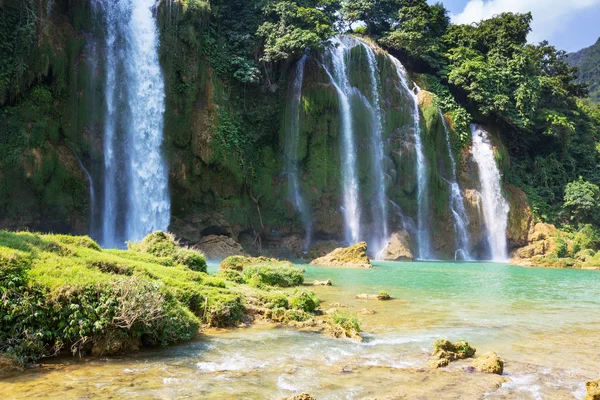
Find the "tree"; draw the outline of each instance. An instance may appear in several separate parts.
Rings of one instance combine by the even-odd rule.
[[[358,23],[364,23],[366,27],[368,36],[379,36],[389,31],[395,22],[397,13],[400,7],[400,0],[343,0],[341,4],[340,14],[342,19],[346,24],[348,28]]]
[[[571,182],[566,185],[563,208],[568,215],[570,220],[578,224],[593,223],[600,221],[599,217],[600,211],[600,188],[596,185],[584,180],[581,176],[578,181]]]
[[[404,50],[408,55],[416,59],[420,59],[426,62],[436,69],[440,69],[444,64],[444,45],[441,39],[446,32],[450,22],[447,11],[440,3],[430,6],[426,0],[400,0],[400,6],[396,28],[380,41],[387,46],[400,50]]]
[[[483,115],[497,117],[513,127],[526,131],[534,130],[558,137],[566,144],[569,135],[575,132],[570,113],[576,108],[576,98],[586,94],[585,88],[575,82],[575,69],[566,62],[566,52],[556,50],[545,41],[535,45],[527,44],[526,37],[530,30],[531,14],[504,13],[474,25],[450,26],[444,40],[448,50],[446,55],[450,64],[441,72],[451,84],[465,92],[468,98]]]
[[[307,7],[299,6],[295,1],[281,1],[264,8],[268,19],[257,29],[257,35],[263,39],[264,43],[261,61],[270,62],[279,61],[296,57],[303,53],[306,48],[320,49],[325,41],[335,33],[332,26],[332,21],[325,12],[315,7]]]

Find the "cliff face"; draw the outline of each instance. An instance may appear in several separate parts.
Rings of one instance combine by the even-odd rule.
[[[165,140],[164,150],[169,160],[172,215],[170,230],[192,245],[208,235],[225,235],[239,242],[251,253],[263,251],[292,255],[302,250],[303,224],[288,195],[288,177],[283,172],[283,149],[290,118],[290,99],[295,68],[285,62],[269,70],[268,82],[261,85],[228,78],[228,71],[222,71],[207,10],[176,3],[173,7],[160,7],[157,11],[161,41],[160,55],[166,87]],[[101,202],[90,203],[89,183],[76,157],[91,174],[97,199],[102,197],[102,140],[104,108],[102,46],[89,2],[55,1],[21,59],[23,74],[17,86],[2,86],[0,125],[2,131],[0,186],[1,227],[16,229],[22,228],[96,234]],[[344,156],[341,145],[339,99],[322,64],[323,54],[311,53],[306,65],[301,99],[300,140],[297,154],[301,189],[312,213],[315,240],[341,240],[343,236],[341,165]],[[415,142],[410,99],[399,90],[395,67],[384,52],[376,50],[382,104],[385,183],[389,201],[388,218],[391,230],[414,228],[418,210]],[[421,131],[428,172],[428,218],[435,257],[454,258],[455,235],[449,202],[450,158],[440,114],[433,95],[423,90],[419,97]],[[451,132],[451,146],[458,165],[458,181],[465,194],[473,252],[484,254],[484,231],[477,192],[479,184],[469,149],[459,149]],[[357,127],[358,171],[361,204],[367,205],[375,192],[370,172],[370,146],[367,110],[357,107],[353,119]],[[514,207],[509,218],[509,242],[520,247],[531,217],[525,196],[515,187],[506,187],[506,196]],[[362,46],[352,50],[348,61],[351,83],[366,96],[370,96],[367,56]],[[382,228],[365,213],[364,226],[372,231]],[[21,26],[23,20],[16,18],[14,24]]]

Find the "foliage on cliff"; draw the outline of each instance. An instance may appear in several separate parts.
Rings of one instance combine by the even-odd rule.
[[[339,164],[337,99],[317,61],[331,34],[353,30],[371,37],[396,55],[414,72],[423,73],[425,88],[436,93],[439,106],[452,118],[453,144],[469,145],[468,123],[473,120],[495,128],[511,156],[504,179],[526,191],[537,218],[557,223],[578,223],[562,212],[566,186],[581,179],[598,186],[600,108],[578,100],[586,95],[582,77],[594,69],[582,62],[579,81],[564,52],[545,43],[527,44],[532,15],[505,13],[472,25],[450,25],[447,10],[440,4],[431,5],[424,0],[183,0],[176,2],[159,2],[156,10],[161,38],[160,55],[165,77],[166,97],[165,132],[175,221],[218,211],[223,221],[250,231],[249,235],[266,237],[272,229],[294,229],[296,215],[287,207],[281,155],[281,132],[290,111],[285,108],[289,68],[307,50],[312,57],[306,68],[311,77],[303,92],[303,110],[312,116],[304,120],[299,157],[303,188],[318,213],[326,215],[327,233],[335,232]],[[20,0],[0,5],[0,214],[10,217],[1,226],[29,226],[66,231],[85,231],[83,217],[88,213],[86,181],[77,164],[76,155],[88,166],[101,165],[102,84],[88,56],[94,54],[87,39],[97,34],[90,2]],[[432,197],[436,202],[446,198],[441,177],[432,176]],[[214,219],[194,223],[194,230],[202,234],[221,224]],[[431,163],[436,163],[433,135],[426,134],[425,146]],[[405,124],[400,111],[385,109],[390,124]],[[394,200],[410,215],[413,203],[399,194]],[[404,195],[412,195],[411,177],[402,180]],[[365,58],[355,50],[351,62],[361,65]],[[395,100],[388,90],[391,82],[383,82],[384,98]],[[428,128],[437,129],[431,113],[426,117]],[[407,165],[413,160],[404,156],[398,163]],[[357,75],[357,85],[363,85],[364,77]],[[388,140],[400,140],[393,132]],[[435,204],[437,214],[445,212]]]

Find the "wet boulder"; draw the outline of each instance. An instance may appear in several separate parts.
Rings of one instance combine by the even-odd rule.
[[[586,384],[586,395],[583,400],[600,400],[600,377],[599,379],[587,381]]]
[[[498,356],[495,352],[487,352],[473,361],[472,366],[475,370],[479,372],[490,373],[501,375],[503,373],[504,363],[503,359]]]
[[[411,249],[412,247],[411,239],[409,233],[405,230],[400,230],[393,233],[389,241],[386,246],[380,254],[380,258],[383,260],[392,261],[412,261],[415,259]]]
[[[345,248],[337,248],[325,256],[315,259],[310,263],[311,265],[330,266],[355,267],[362,268],[373,268],[367,254],[367,246],[366,242],[361,242]]]

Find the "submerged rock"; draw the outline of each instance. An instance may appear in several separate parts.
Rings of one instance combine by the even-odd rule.
[[[0,376],[14,372],[21,371],[22,367],[9,358],[0,356]]]
[[[600,400],[600,377],[599,379],[587,381],[586,384],[586,390],[587,392],[585,398],[584,396],[584,400]]]
[[[330,253],[314,260],[310,263],[311,265],[332,266],[359,267],[362,268],[373,268],[367,254],[367,246],[366,242],[360,242],[347,248],[337,248]]]
[[[101,337],[94,341],[91,351],[93,356],[109,356],[126,353],[130,353],[138,351],[142,344],[139,338],[126,338],[116,337],[113,335],[109,335]]]
[[[498,356],[495,352],[488,352],[473,360],[472,367],[479,372],[490,373],[501,375],[503,373],[504,363],[503,359]]]
[[[401,230],[393,233],[389,241],[383,251],[381,252],[380,257],[382,260],[393,261],[414,261],[414,256],[411,249],[412,247],[410,235],[406,230]]]
[[[439,339],[434,342],[434,350],[428,364],[429,368],[438,368],[447,366],[450,362],[461,359],[470,358],[475,354],[476,350],[469,345],[468,342],[464,341],[453,343],[446,339]]]
[[[313,286],[331,286],[332,284],[331,280],[329,279],[321,281],[317,280],[316,280],[311,283],[310,283],[306,285]]]
[[[356,295],[356,299],[365,300],[391,300],[391,296],[387,293],[385,292],[381,292],[378,294],[368,294],[364,293]]]
[[[230,256],[248,256],[240,244],[230,237],[219,235],[207,235],[209,236],[202,237],[199,242],[194,245],[193,248],[201,251],[207,259],[224,259]]]

